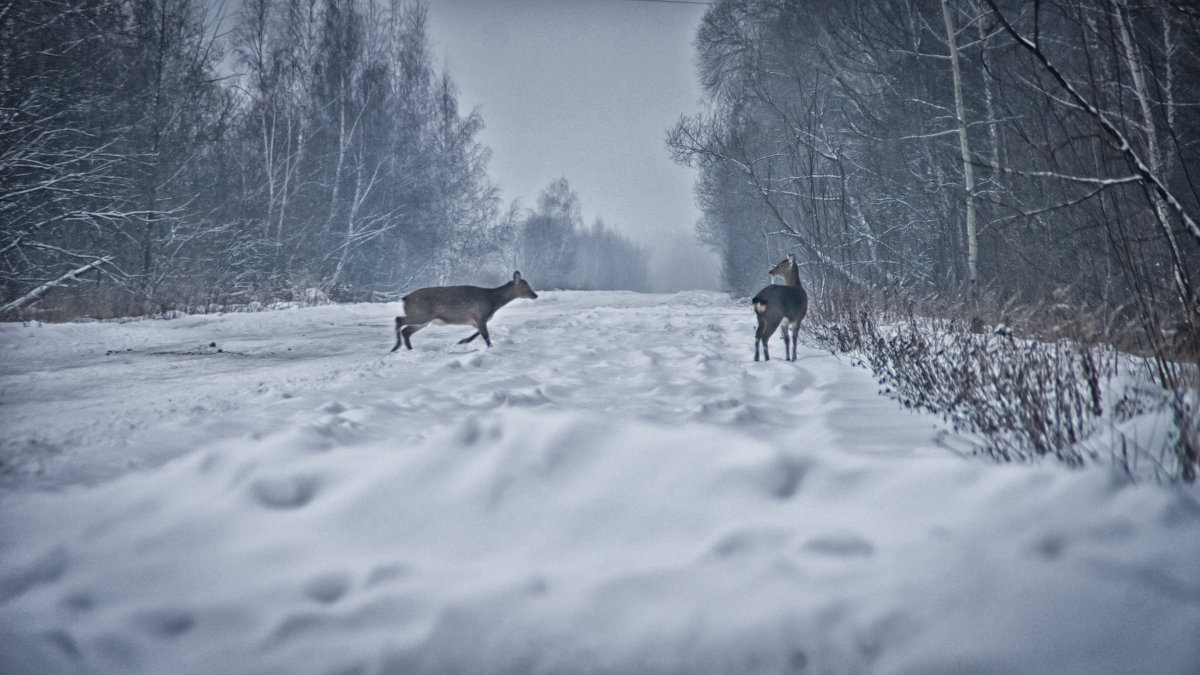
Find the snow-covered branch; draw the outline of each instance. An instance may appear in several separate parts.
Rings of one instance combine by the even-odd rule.
[[[53,280],[42,284],[26,294],[7,303],[0,307],[0,316],[16,311],[38,300],[52,289],[61,287],[83,274],[100,266],[109,263],[114,259],[110,255],[103,258],[99,258],[66,273]]]
[[[1088,114],[1105,134],[1113,148],[1127,159],[1140,180],[1160,198],[1165,201],[1182,221],[1186,229],[1197,245],[1200,245],[1200,226],[1164,181],[1163,177],[1154,172],[1138,152],[1125,134],[1104,111],[1086,97],[1068,80],[1036,43],[1023,35],[1012,25],[994,0],[986,0],[997,19],[1014,41],[1035,58],[1045,71],[1068,95],[1072,101]]]

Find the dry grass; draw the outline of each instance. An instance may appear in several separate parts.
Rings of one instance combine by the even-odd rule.
[[[284,303],[307,305],[328,304],[331,300],[328,295],[314,285],[298,281],[287,285],[280,284],[275,288],[222,290],[194,283],[173,283],[160,285],[151,297],[128,287],[114,284],[77,286],[52,290],[36,303],[1,319],[11,321],[27,321],[64,322],[89,319],[103,320],[133,317],[159,317],[180,314],[202,314],[239,311],[251,311]]]
[[[944,297],[904,302],[878,295],[843,289],[817,304],[808,329],[820,345],[833,351],[853,354],[875,373],[882,390],[907,405],[940,414],[958,430],[976,433],[983,439],[979,452],[999,461],[1023,461],[1047,456],[1073,467],[1094,461],[1082,441],[1092,435],[1106,416],[1111,418],[1129,410],[1170,412],[1164,416],[1175,421],[1175,447],[1167,450],[1168,479],[1192,482],[1200,465],[1200,426],[1194,402],[1200,399],[1195,350],[1164,330],[1148,336],[1122,309],[1074,308],[1058,302],[1032,306],[983,298],[977,304]],[[1117,401],[1105,402],[1106,385],[1134,362],[1146,386],[1123,389]],[[1128,468],[1128,459],[1105,458]]]

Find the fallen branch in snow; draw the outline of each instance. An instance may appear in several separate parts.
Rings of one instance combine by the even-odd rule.
[[[92,261],[55,279],[41,285],[22,296],[0,307],[0,316],[13,312],[38,300],[46,293],[54,288],[63,286],[70,281],[89,271],[112,261],[112,256],[106,256]]]

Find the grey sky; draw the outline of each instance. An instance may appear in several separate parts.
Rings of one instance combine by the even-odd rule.
[[[666,130],[683,114],[697,111],[700,95],[694,64],[693,40],[707,4],[612,0],[429,0],[429,27],[438,65],[445,65],[460,89],[460,105],[464,112],[478,106],[487,127],[479,139],[494,151],[489,172],[507,200],[518,199],[528,207],[536,203],[537,194],[556,178],[565,176],[579,195],[587,224],[598,217],[652,251],[654,279],[662,290],[701,286],[716,287],[716,259],[690,243],[699,213],[694,202],[692,171],[673,164],[664,145]]]

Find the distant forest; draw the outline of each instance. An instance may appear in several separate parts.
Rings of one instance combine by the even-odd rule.
[[[1200,297],[1200,8],[1182,0],[836,0],[830,1],[720,0],[705,15],[695,44],[707,108],[670,129],[668,143],[677,161],[700,171],[701,237],[721,252],[725,281],[743,295],[761,287],[764,269],[790,251],[800,255],[804,281],[818,289],[816,307],[839,287],[874,288],[895,297],[993,298],[993,306],[1038,305],[1048,315],[1101,314],[1155,342],[1171,331],[1198,335]]]
[[[518,267],[540,288],[646,288],[647,254],[600,222],[586,228],[579,215],[579,199],[563,178],[549,185],[534,209],[503,204],[486,171],[490,151],[477,140],[484,123],[478,113],[460,111],[451,75],[433,69],[424,5],[398,0],[244,0],[219,36],[204,0],[0,0],[0,315],[60,318],[82,315],[106,316],[313,296],[339,300],[388,299],[422,284],[501,282]]]

